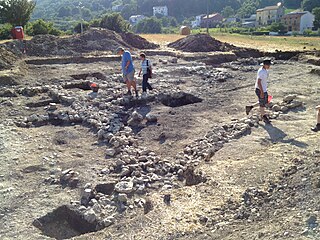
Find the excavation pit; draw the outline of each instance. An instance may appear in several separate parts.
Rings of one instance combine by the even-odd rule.
[[[175,108],[173,107],[179,107],[187,105],[192,104],[198,103],[203,101],[202,99],[191,94],[183,92],[177,92],[179,93],[174,93],[169,95],[167,94],[160,97],[160,100],[163,105]]]
[[[99,225],[97,221],[91,223],[85,220],[82,214],[78,210],[71,206],[64,205],[59,207],[53,211],[42,217],[34,220],[33,225],[42,231],[43,235],[59,240],[65,239],[69,239],[84,234],[92,232],[99,230]]]

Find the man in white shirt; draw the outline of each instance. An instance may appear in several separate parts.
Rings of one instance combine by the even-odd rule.
[[[266,123],[269,124],[270,122],[269,118],[266,113],[265,110],[266,105],[268,102],[268,94],[267,90],[268,80],[269,75],[268,70],[272,64],[271,60],[264,60],[262,64],[261,63],[262,67],[258,70],[256,83],[255,86],[255,91],[259,101],[255,104],[250,106],[246,106],[246,114],[248,115],[251,110],[255,107],[260,106],[260,111],[262,120]]]
[[[316,132],[320,131],[320,105],[316,107],[317,111],[317,123],[315,127],[311,129],[312,131]]]

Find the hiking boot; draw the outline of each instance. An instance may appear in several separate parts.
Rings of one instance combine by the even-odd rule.
[[[246,113],[248,116],[250,112],[253,108],[253,106],[246,106],[245,110],[246,108]]]
[[[262,119],[266,124],[270,124],[271,122],[268,116],[266,115],[265,114],[262,118]]]
[[[135,92],[137,99],[139,96],[139,94],[137,90]]]
[[[320,123],[319,123],[313,128],[310,129],[314,132],[316,132],[320,131]]]

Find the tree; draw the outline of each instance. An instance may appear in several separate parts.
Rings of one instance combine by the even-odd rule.
[[[310,11],[311,13],[313,9],[320,6],[320,0],[303,0],[302,5],[302,6],[305,11]]]
[[[71,15],[71,9],[68,5],[67,7],[63,6],[58,10],[58,17],[66,17]]]
[[[91,19],[92,15],[91,10],[87,8],[83,8],[81,11],[81,15],[83,15],[81,17],[87,20],[90,19]]]
[[[286,26],[285,26],[281,23],[273,23],[268,27],[271,32],[285,32],[286,30]]]
[[[121,14],[124,19],[129,20],[130,16],[138,14],[137,13],[137,5],[133,4],[126,4],[121,11]]]
[[[54,27],[52,22],[47,22],[42,19],[39,19],[35,21],[28,24],[27,27],[27,31],[28,35],[34,36],[37,35],[46,34],[57,35],[61,35],[62,32],[56,28]]]
[[[130,24],[126,21],[123,18],[119,13],[110,13],[112,14],[108,14],[103,17],[100,23],[100,27],[109,29],[119,33],[126,32],[129,30]]]
[[[157,17],[149,17],[151,18],[146,18],[139,22],[136,27],[136,32],[139,33],[150,33],[152,34],[157,33],[161,33],[162,31],[162,27],[161,20],[156,18]]]
[[[245,0],[241,7],[237,12],[237,14],[238,16],[243,18],[245,17],[249,17],[253,14],[256,13],[256,9],[260,6],[259,5],[260,2],[256,0]]]
[[[226,18],[227,18],[234,15],[235,12],[233,8],[229,6],[226,6],[222,11],[222,15]]]
[[[80,14],[80,10],[79,7],[74,7],[74,9],[73,7],[71,11],[72,15],[79,15]]]
[[[81,23],[80,21],[79,24],[78,22],[74,28],[74,32],[79,33],[81,33]],[[83,31],[87,31],[89,29],[90,25],[88,22],[82,22],[82,26],[83,30],[82,28]]]
[[[14,26],[25,26],[30,19],[30,17],[36,5],[36,3],[32,0],[31,1],[27,0],[0,0],[0,22],[10,23]]]
[[[302,1],[303,0],[284,0],[284,6],[290,9],[291,8],[292,8],[296,9],[301,7]]]
[[[177,27],[178,23],[176,19],[173,17],[167,17],[163,16],[159,19],[161,20],[162,27]]]
[[[320,7],[317,7],[313,9],[312,13],[315,15],[314,26],[316,29],[320,29]]]

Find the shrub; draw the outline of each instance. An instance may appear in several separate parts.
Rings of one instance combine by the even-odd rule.
[[[0,29],[0,40],[10,39],[11,37],[11,32],[12,28],[13,28],[11,24],[5,24],[1,26]]]
[[[130,24],[118,13],[110,13],[112,14],[108,14],[103,17],[100,23],[100,27],[109,29],[119,33],[128,32],[130,27]]]
[[[62,31],[61,31],[54,27],[52,22],[47,22],[41,19],[39,19],[27,25],[27,34],[31,36],[39,35],[42,34],[46,34],[57,35],[57,36],[62,34]]]
[[[79,24],[78,22],[74,28],[74,32],[79,33],[81,33],[81,22],[79,22]],[[89,28],[89,23],[84,21],[82,23],[83,31],[87,31]]]
[[[89,22],[90,27],[100,27],[100,25],[101,19],[94,19]]]
[[[152,34],[157,33],[161,33],[162,31],[162,27],[161,20],[160,20],[155,17],[150,17],[152,18],[146,18],[139,22],[136,27],[136,32],[139,33],[150,33]]]

